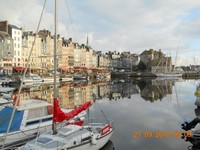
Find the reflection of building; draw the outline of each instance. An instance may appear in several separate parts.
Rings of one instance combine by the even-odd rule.
[[[110,99],[110,100],[115,99],[131,98],[131,95],[140,93],[142,98],[146,99],[145,100],[153,102],[159,99],[161,100],[164,97],[168,94],[172,94],[172,88],[174,85],[174,81],[172,80],[137,80],[139,81],[129,79],[125,80],[122,79],[118,80],[114,80],[111,82],[101,81],[94,83],[93,82],[89,83],[83,82],[65,84],[60,87],[58,87],[59,91],[59,99],[61,107],[66,108],[74,108],[88,101],[95,102],[93,101],[99,100],[106,97]],[[53,103],[53,85],[41,85],[39,86],[31,89],[27,89],[22,93],[21,94],[21,99],[24,100],[37,97],[39,98],[46,99],[48,102]]]
[[[89,83],[91,84],[85,83],[67,84],[60,87],[58,87],[59,91],[59,101],[62,108],[72,109],[88,101],[94,102],[95,100],[100,99],[107,96],[109,93],[110,92],[109,87],[107,82],[103,83]],[[20,96],[20,98],[21,102],[25,100],[27,100],[31,98],[37,98],[46,100],[50,103],[53,103],[53,85],[41,85],[36,87],[30,88],[24,88],[21,93]],[[13,94],[17,94],[17,91],[16,93]]]
[[[172,94],[172,88],[174,85],[174,81],[172,80],[142,80],[144,81],[139,81],[139,84],[138,84],[140,88],[141,93],[141,97],[142,97],[146,100],[153,102],[157,100],[162,100],[162,98],[166,96],[168,94]]]
[[[110,90],[109,99],[116,99],[125,98],[123,97],[131,98],[131,95],[137,93],[139,93],[139,90],[137,85],[132,82],[134,81],[130,80],[131,81],[125,80],[115,80],[117,81],[113,81],[110,85]]]

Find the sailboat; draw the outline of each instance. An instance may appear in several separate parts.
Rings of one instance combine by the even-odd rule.
[[[32,140],[28,142],[23,146],[17,149],[22,150],[65,150],[69,149],[74,150],[97,150],[101,148],[108,142],[112,135],[114,130],[112,120],[107,120],[109,119],[105,118],[104,121],[98,118],[97,120],[93,118],[92,120],[88,118],[88,122],[87,125],[80,126],[75,124],[69,124],[60,128],[57,128],[57,124],[67,120],[66,124],[67,123],[76,115],[80,112],[78,111],[73,111],[69,114],[64,113],[61,109],[59,105],[58,96],[58,92],[54,85],[54,107],[53,116],[52,131],[47,132],[39,135],[39,136]],[[57,0],[55,0],[55,24],[54,47],[54,70],[56,73],[57,67],[56,69],[57,63],[56,53],[57,47]],[[54,73],[54,84],[56,84],[56,76]]]

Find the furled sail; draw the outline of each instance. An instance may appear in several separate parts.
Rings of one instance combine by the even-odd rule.
[[[87,102],[71,111],[67,113],[63,112],[60,108],[58,101],[59,100],[55,98],[54,101],[54,105],[53,120],[55,122],[61,122],[65,120],[69,120],[73,118],[80,113],[88,108],[91,104],[91,102]]]

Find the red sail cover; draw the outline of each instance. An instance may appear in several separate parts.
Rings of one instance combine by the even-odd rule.
[[[57,98],[54,98],[54,106],[53,121],[56,122],[61,122],[65,120],[69,120],[73,118],[80,113],[88,108],[91,104],[91,102],[87,102],[80,106],[70,112],[66,113],[61,110],[59,105],[58,100]]]

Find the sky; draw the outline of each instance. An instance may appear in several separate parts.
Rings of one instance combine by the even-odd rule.
[[[161,0],[99,0],[58,0],[58,31],[60,35],[66,38],[72,38],[74,42],[78,42],[79,44],[86,43],[87,35],[89,39],[89,44],[94,50],[106,52],[111,51],[120,51],[118,52],[129,51],[132,53],[141,54],[144,50],[148,50],[151,48],[157,50],[161,49],[167,56],[171,56],[173,58],[173,62],[176,66],[185,65],[200,65],[200,0],[183,0],[179,1],[169,0],[165,1]],[[9,24],[12,24],[21,27],[25,30],[30,30],[35,31],[38,24],[44,2],[44,0],[22,0],[18,1],[8,0],[5,1],[1,0],[0,11],[0,20],[7,20]],[[47,29],[54,32],[54,0],[46,0],[45,10],[40,27],[40,29]]]

